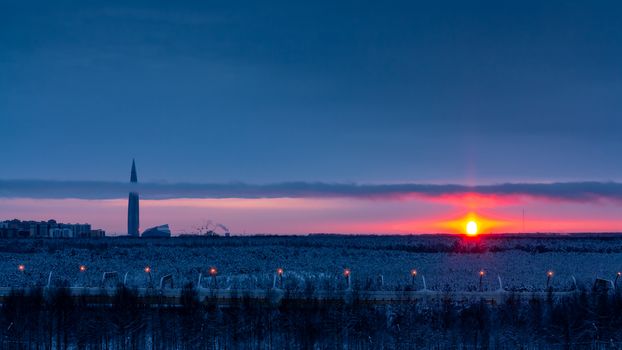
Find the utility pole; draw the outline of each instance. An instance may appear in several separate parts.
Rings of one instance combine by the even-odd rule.
[[[525,210],[523,207],[522,214],[522,219],[523,233],[525,233]]]

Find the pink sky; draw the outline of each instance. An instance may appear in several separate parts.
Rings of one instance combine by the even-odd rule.
[[[436,198],[413,198],[397,200],[288,198],[266,199],[194,199],[140,200],[141,230],[167,222],[175,234],[194,231],[208,220],[228,226],[234,234],[251,233],[302,234],[312,232],[357,233],[460,233],[467,216],[476,216],[484,233],[522,232],[522,209],[526,211],[525,230],[529,232],[601,232],[622,231],[621,206],[615,202],[573,202],[555,201],[523,197],[484,197],[477,195],[465,195]],[[110,234],[122,234],[126,232],[127,200],[105,200],[0,198],[0,219],[45,220],[52,218],[62,222],[89,222],[96,228],[103,228]]]

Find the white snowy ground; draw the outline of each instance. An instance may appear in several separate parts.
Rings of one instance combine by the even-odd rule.
[[[485,271],[483,282],[485,289],[497,289],[497,275],[501,276],[505,288],[511,290],[540,290],[545,287],[549,270],[555,272],[551,282],[557,290],[571,288],[571,276],[575,276],[579,284],[590,286],[596,276],[614,280],[616,272],[622,271],[622,236],[518,237],[485,237],[474,240],[453,236],[362,237],[324,236],[298,237],[256,237],[157,239],[148,240],[117,238],[96,240],[0,240],[0,286],[14,287],[47,283],[48,275],[52,270],[52,283],[57,284],[64,280],[73,286],[99,286],[103,271],[118,271],[121,280],[128,271],[128,285],[145,286],[150,276],[143,270],[146,265],[152,267],[151,277],[156,284],[162,275],[171,274],[177,287],[189,281],[196,284],[201,271],[204,276],[202,285],[206,287],[212,285],[207,273],[210,266],[218,268],[218,288],[267,288],[271,286],[275,269],[280,266],[285,270],[284,281],[286,288],[304,290],[310,284],[315,289],[343,288],[344,280],[342,274],[344,267],[351,269],[354,288],[381,289],[392,290],[411,286],[411,269],[418,269],[415,288],[421,288],[421,275],[425,276],[429,290],[474,290],[478,288],[480,270]],[[20,263],[26,267],[24,273],[17,270]],[[88,268],[85,272],[78,271],[81,264]],[[379,275],[383,275],[384,285],[379,284]]]

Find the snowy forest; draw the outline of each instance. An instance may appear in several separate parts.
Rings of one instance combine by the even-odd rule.
[[[182,305],[178,307],[157,307],[142,305],[135,291],[120,286],[110,305],[92,306],[71,297],[66,289],[58,288],[51,294],[37,288],[29,294],[15,291],[6,299],[1,309],[0,334],[3,349],[284,349],[290,348],[329,349],[337,348],[360,349],[380,348],[387,349],[573,349],[577,348],[614,349],[622,346],[622,294],[594,292],[584,289],[567,298],[557,299],[551,295],[543,300],[532,298],[521,300],[511,294],[503,303],[493,304],[482,301],[464,304],[453,301],[450,294],[437,304],[421,303],[371,305],[355,298],[351,302],[325,303],[315,300],[291,303],[286,296],[277,304],[246,301],[223,307],[209,299],[199,300],[193,286],[189,284],[183,288]]]

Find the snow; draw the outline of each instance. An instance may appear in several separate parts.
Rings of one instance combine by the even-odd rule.
[[[127,271],[129,285],[144,286],[149,282],[149,275],[143,271],[146,266],[151,266],[151,278],[156,284],[163,275],[171,274],[176,287],[191,281],[196,284],[202,272],[202,286],[214,283],[207,271],[211,266],[218,267],[217,283],[219,288],[268,288],[272,286],[275,270],[280,267],[284,269],[283,283],[286,289],[304,289],[311,285],[316,289],[341,289],[345,287],[344,268],[350,268],[353,287],[357,289],[384,290],[397,290],[407,288],[422,288],[421,275],[425,277],[429,289],[454,291],[479,289],[479,270],[486,271],[481,283],[485,290],[498,289],[497,275],[501,277],[507,290],[543,290],[547,282],[547,271],[555,272],[550,282],[556,290],[570,289],[573,275],[580,284],[590,285],[598,277],[614,279],[617,271],[622,270],[622,236],[493,236],[474,239],[458,236],[348,236],[317,235],[313,236],[273,236],[152,239],[118,238],[93,239],[1,240],[0,245],[0,287],[13,287],[47,283],[48,275],[52,270],[52,283],[57,284],[67,281],[72,286],[100,286],[103,271],[118,271],[121,280]],[[413,287],[410,272],[417,268],[418,274]],[[18,264],[25,264],[25,272],[18,271]],[[86,271],[80,272],[79,265],[86,265]]]

